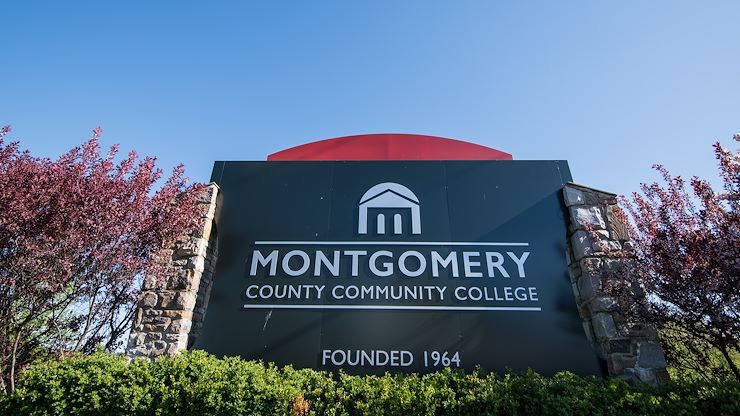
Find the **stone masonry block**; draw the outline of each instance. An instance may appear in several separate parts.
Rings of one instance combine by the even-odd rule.
[[[179,291],[186,290],[191,290],[199,286],[202,272],[192,269],[181,269],[167,279],[167,288],[170,289]]]
[[[635,379],[644,383],[652,385],[656,385],[658,382],[658,373],[660,370],[635,367],[637,368],[630,368],[626,369],[626,374],[630,374]]]
[[[139,345],[133,347],[129,349],[128,354],[131,357],[144,357],[148,356],[149,350],[148,346],[143,345]]]
[[[615,339],[609,339],[604,343],[604,347],[609,354],[614,353],[631,354],[631,340],[628,338],[617,338]]]
[[[580,190],[568,186],[564,186],[563,191],[564,199],[566,206],[581,205],[585,203],[585,198],[584,193]]]
[[[648,340],[658,340],[658,335],[657,330],[653,327],[649,325],[641,324],[630,324],[627,329],[627,332],[630,337],[636,338],[640,338]]]
[[[171,261],[171,263],[173,266],[182,267],[188,264],[188,258],[186,257],[181,258],[177,257],[175,260]]]
[[[578,261],[579,260],[585,257],[593,254],[592,243],[590,236],[584,231],[580,230],[575,232],[571,238],[571,245],[573,252],[574,260]]]
[[[178,293],[179,292],[173,291],[161,291],[160,294],[160,302],[159,306],[164,309],[173,308],[175,299]]]
[[[176,333],[183,333],[187,334],[191,328],[191,319],[177,319],[173,320],[169,328],[169,332]]]
[[[617,375],[626,374],[628,369],[634,368],[637,360],[637,357],[627,354],[618,353],[614,353],[607,356],[607,365],[610,375]]]
[[[205,269],[205,258],[202,256],[198,256],[194,257],[189,257],[187,263],[184,265],[184,269],[188,270],[192,270],[196,272],[202,273]]]
[[[215,204],[213,204],[208,206],[204,213],[202,214],[202,218],[206,220],[206,221],[211,220],[215,218],[216,211],[216,207]]]
[[[197,228],[191,232],[190,236],[198,238],[201,237],[205,238],[209,238],[214,224],[212,218],[204,218],[203,221],[203,226]]]
[[[578,287],[578,304],[584,303],[589,301],[601,293],[601,283],[600,278],[581,276],[583,277],[579,278],[577,283]]]
[[[637,344],[638,366],[642,368],[665,368],[667,365],[661,344],[658,342],[638,342]]]
[[[217,196],[219,191],[219,187],[214,183],[209,183],[205,188],[203,192],[198,196],[197,202],[201,204],[215,204]]]
[[[593,316],[592,321],[595,336],[600,339],[615,338],[617,335],[616,325],[615,324],[613,318],[610,314],[602,313],[598,313]]]
[[[157,316],[152,318],[152,322],[156,324],[161,324],[168,325],[171,323],[172,319],[168,317],[161,316]]]
[[[149,323],[153,323],[154,321],[154,317],[152,316],[147,316],[142,319],[141,322],[145,324]]]
[[[599,277],[601,274],[602,260],[598,258],[583,258],[579,263],[582,276]]]
[[[591,300],[589,306],[592,312],[596,313],[599,312],[608,312],[613,310],[617,306],[617,302],[614,298],[606,296],[600,296]]]
[[[142,333],[135,333],[137,334],[132,333],[131,340],[133,344],[133,345],[138,346],[142,345],[145,341],[146,337],[146,334]]]
[[[608,272],[613,273],[618,273],[623,270],[628,260],[624,259],[604,259],[602,265],[603,269]]]
[[[604,216],[600,207],[596,206],[586,206],[582,207],[578,207],[570,208],[571,214],[571,220],[574,228],[581,228],[582,230],[584,223],[593,227],[593,228],[602,230],[606,229],[606,221],[604,220]]]
[[[184,292],[180,292],[176,298],[174,305],[174,309],[188,310],[192,310],[195,304],[196,297],[195,293]]]
[[[205,256],[208,243],[206,239],[200,238],[191,238],[175,250],[175,255],[182,257]]]
[[[151,333],[146,333],[146,337],[145,338],[146,342],[149,342],[161,340],[163,335],[161,334],[163,333],[153,332]]]
[[[144,324],[143,327],[143,331],[150,332],[161,332],[166,330],[167,326],[167,324]]]
[[[170,345],[176,345],[176,352],[183,351],[187,349],[188,334],[168,334],[164,337],[169,341]]]
[[[154,341],[151,348],[150,353],[156,355],[161,355],[165,350],[167,346],[167,342],[159,340],[158,341]]]
[[[187,334],[182,334],[174,333],[176,334],[169,333],[164,335],[164,339],[169,342],[173,342],[178,343],[181,338],[186,337],[187,337]]]
[[[604,253],[616,252],[622,248],[621,244],[617,241],[605,240],[595,242],[594,246],[598,252],[606,252]]]
[[[179,348],[179,345],[175,343],[171,343],[173,344],[169,344],[166,351],[166,355],[172,356],[182,351],[184,351]]]
[[[190,319],[192,316],[194,312],[193,310],[164,310],[163,312],[163,316],[166,316],[172,318],[173,320],[178,319]]]
[[[588,192],[584,191],[585,204],[596,205],[601,205],[603,206],[616,204],[617,200],[613,194],[608,194],[600,192]]]
[[[163,285],[161,281],[154,276],[146,276],[144,279],[142,286],[142,290],[146,291],[151,290],[157,290],[161,289]]]
[[[145,307],[152,307],[156,306],[158,299],[158,297],[156,293],[152,292],[146,292],[142,294],[141,299],[141,305]]]

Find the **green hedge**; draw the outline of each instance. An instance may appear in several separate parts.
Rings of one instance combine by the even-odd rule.
[[[447,371],[426,375],[392,375],[359,377],[342,374],[336,377],[324,372],[277,367],[235,358],[218,359],[203,352],[193,352],[152,362],[137,361],[129,365],[124,357],[102,354],[37,364],[25,372],[14,396],[0,396],[0,415],[289,415],[293,414],[340,415],[668,415],[740,415],[740,383],[734,381],[712,384],[697,382],[673,382],[657,387],[629,383],[624,381],[588,378],[562,373],[550,378],[542,377],[533,372],[500,376],[493,374],[469,374]]]

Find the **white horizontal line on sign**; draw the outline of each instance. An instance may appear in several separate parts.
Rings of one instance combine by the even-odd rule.
[[[383,246],[388,245],[411,246],[528,246],[530,243],[498,242],[434,242],[412,241],[255,241],[255,245],[357,245],[362,246],[379,245]]]
[[[541,307],[477,307],[455,306],[411,306],[389,305],[274,305],[252,304],[245,304],[244,309],[348,309],[371,310],[429,310],[452,311],[541,311]]]

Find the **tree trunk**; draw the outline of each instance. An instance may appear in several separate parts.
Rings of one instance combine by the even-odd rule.
[[[723,346],[719,348],[721,352],[732,372],[737,380],[740,382],[740,371],[733,361],[731,356],[729,354],[726,347]]]
[[[19,331],[14,342],[11,357],[10,376],[9,378],[10,388],[9,392],[12,394],[15,390],[15,370],[16,364],[17,350],[18,344],[21,338],[21,331]]]

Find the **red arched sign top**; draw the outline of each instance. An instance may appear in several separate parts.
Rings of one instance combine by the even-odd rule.
[[[323,140],[301,145],[270,154],[266,160],[271,161],[327,161],[350,160],[513,160],[512,155],[495,149],[463,141],[433,136],[406,134],[370,134],[341,137]]]

